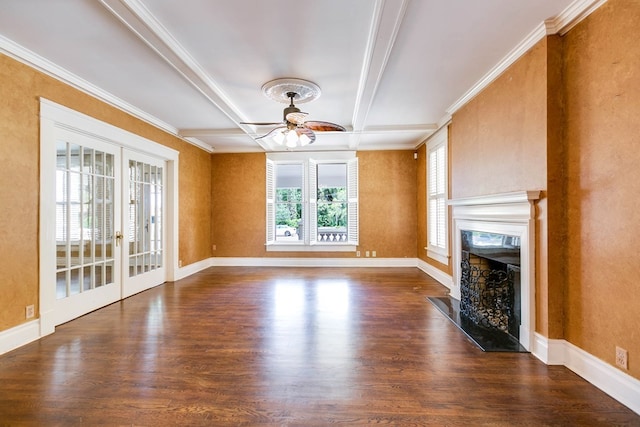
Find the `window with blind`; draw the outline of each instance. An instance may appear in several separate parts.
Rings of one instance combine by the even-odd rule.
[[[358,164],[354,152],[344,152],[336,153],[325,152],[321,153],[270,153],[267,158],[266,172],[267,206],[266,230],[267,251],[355,251],[358,239]]]
[[[444,264],[448,264],[448,224],[447,207],[446,203],[448,196],[447,191],[448,187],[447,178],[448,174],[447,165],[447,144],[448,136],[447,129],[444,128],[431,138],[427,144],[427,232],[428,241],[427,252],[428,256]]]

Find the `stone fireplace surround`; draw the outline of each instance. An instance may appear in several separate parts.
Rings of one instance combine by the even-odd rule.
[[[460,300],[461,257],[461,231],[475,231],[516,236],[520,238],[521,245],[520,250],[521,275],[520,282],[521,306],[521,323],[519,333],[519,342],[526,350],[531,351],[534,344],[535,322],[535,203],[540,197],[540,191],[521,191],[515,192],[455,199],[451,199],[448,203],[452,208],[453,230],[452,252],[453,258],[453,285],[451,289],[451,297]]]

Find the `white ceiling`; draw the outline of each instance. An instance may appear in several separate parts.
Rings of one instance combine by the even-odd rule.
[[[597,1],[543,0],[181,0],[0,0],[0,50],[213,152],[276,151],[267,141],[252,138],[268,132],[272,127],[239,125],[244,121],[281,121],[283,105],[262,95],[261,85],[276,78],[298,78],[312,81],[322,88],[320,98],[303,106],[310,119],[334,122],[346,126],[348,133],[320,132],[310,150],[414,149],[448,119],[453,111],[533,42],[573,20]]]

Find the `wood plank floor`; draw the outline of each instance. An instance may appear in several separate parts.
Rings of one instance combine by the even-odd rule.
[[[115,425],[311,426],[384,424],[398,426],[436,425],[497,426],[583,426],[640,425],[640,417],[562,366],[547,366],[528,353],[483,353],[426,300],[426,296],[446,294],[446,289],[417,269],[231,268],[211,268],[181,281],[157,287],[58,327],[55,333],[0,357],[0,425],[20,426]]]

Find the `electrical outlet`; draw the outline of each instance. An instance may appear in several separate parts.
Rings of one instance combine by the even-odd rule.
[[[359,257],[361,256],[361,252],[360,251],[356,251],[356,256]]]
[[[216,244],[212,245],[212,250],[215,251],[217,250],[217,246],[215,245]]]
[[[365,251],[365,257],[369,257],[370,255],[370,251]]]
[[[617,366],[626,370],[628,369],[628,354],[627,350],[621,348],[616,346],[616,364]]]
[[[182,266],[182,260],[179,260],[178,263],[178,267],[181,268]]]
[[[34,305],[27,305],[25,311],[26,319],[30,319],[34,317],[35,317],[35,309]]]
[[[372,257],[376,257],[377,255],[376,256],[376,251],[372,251]]]

